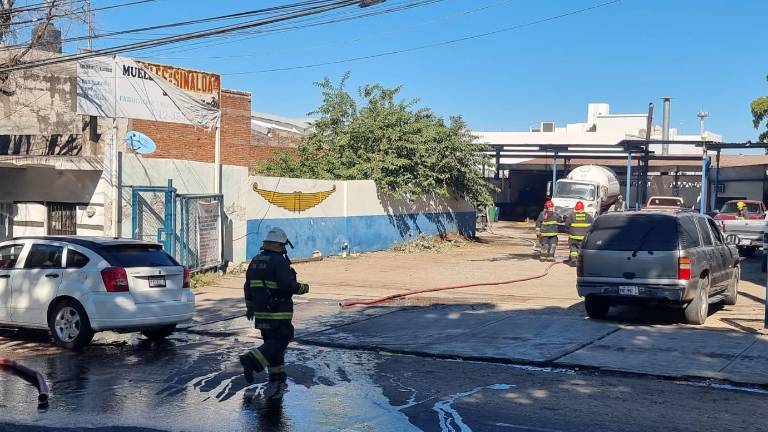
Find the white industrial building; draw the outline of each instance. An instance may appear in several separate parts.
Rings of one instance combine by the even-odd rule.
[[[589,164],[608,166],[614,170],[621,182],[622,194],[626,188],[626,160],[605,158],[598,152],[590,159],[562,157],[553,160],[553,155],[542,152],[537,158],[501,156],[498,160],[498,167],[487,167],[487,176],[502,189],[496,195],[496,203],[500,208],[502,218],[516,220],[533,217],[539,212],[547,194],[547,183],[551,181],[553,162],[557,169],[557,178],[563,177],[575,166]],[[587,150],[602,146],[614,146],[624,140],[646,140],[648,114],[612,114],[608,103],[589,103],[585,122],[560,125],[549,121],[538,122],[526,131],[474,131],[479,143],[494,145],[558,145],[583,146]],[[702,148],[694,145],[689,141],[724,141],[721,135],[705,130],[695,135],[680,134],[677,129],[670,127],[668,157],[663,160],[650,160],[648,193],[682,196],[688,205],[695,207],[701,187],[701,162]],[[712,208],[718,208],[725,200],[739,198],[765,200],[768,196],[766,170],[768,166],[768,156],[758,155],[744,156],[722,155],[717,200],[714,193],[714,177],[710,174],[709,199]],[[652,125],[650,140],[662,140],[663,131],[661,125]],[[662,144],[651,144],[649,149],[657,155],[662,155]],[[636,179],[631,186],[635,198],[637,193]],[[653,119],[661,119],[662,113],[657,111]],[[635,158],[632,170],[637,173],[637,162]],[[688,142],[675,145],[674,141]]]
[[[591,146],[598,145],[614,145],[623,140],[631,140],[646,139],[648,113],[634,114],[611,114],[609,103],[588,103],[586,122],[579,123],[569,123],[559,127],[555,122],[540,122],[525,131],[500,132],[494,131],[473,131],[479,142],[490,144],[582,144]],[[714,141],[723,141],[722,135],[707,131],[700,135],[689,135],[679,134],[677,129],[670,127],[669,136],[670,141],[695,141],[699,140]],[[701,149],[689,144],[672,145],[669,149],[669,155],[682,155],[701,154]],[[651,135],[651,140],[662,140],[662,127],[654,124]],[[650,150],[660,154],[662,150],[660,144],[651,146]],[[502,163],[511,163],[506,160]]]

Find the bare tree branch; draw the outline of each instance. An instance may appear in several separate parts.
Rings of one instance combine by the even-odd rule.
[[[48,28],[52,25],[52,21],[58,16],[54,13],[56,9],[64,0],[51,0],[43,16],[40,20],[41,24],[35,27],[32,32],[29,42],[25,46],[9,56],[8,58],[0,62],[0,67],[7,67],[20,64],[23,60],[33,49],[37,47],[46,34]],[[0,41],[3,41],[11,31],[10,27],[12,24],[13,15],[12,11],[15,0],[0,0],[0,4],[3,13],[0,16]],[[15,89],[11,86],[9,82],[11,74],[3,71],[0,75],[0,93],[9,96],[15,94]]]
[[[11,30],[11,22],[13,18],[13,11],[15,0],[0,0],[0,42],[5,42],[7,35]]]

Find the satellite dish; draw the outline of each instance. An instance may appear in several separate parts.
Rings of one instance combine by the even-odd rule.
[[[129,147],[130,148],[137,153],[142,154],[149,154],[153,153],[156,149],[156,145],[152,139],[140,132],[136,131],[128,131],[126,135],[125,139]]]

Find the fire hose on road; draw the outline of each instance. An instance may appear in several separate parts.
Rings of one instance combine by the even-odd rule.
[[[0,369],[5,370],[9,370],[16,375],[25,380],[35,385],[38,391],[38,407],[44,407],[48,405],[49,397],[49,388],[43,376],[38,372],[20,364],[13,360],[2,358],[0,358]]]
[[[361,300],[349,299],[339,302],[341,307],[348,307],[358,305],[372,305],[395,299],[407,297],[412,295],[431,292],[483,286],[491,286],[511,284],[533,280],[542,278],[548,275],[552,267],[563,263],[558,261],[551,263],[545,268],[544,272],[540,274],[507,280],[482,282],[441,287],[430,288],[408,291],[394,294],[373,299],[359,299]]]

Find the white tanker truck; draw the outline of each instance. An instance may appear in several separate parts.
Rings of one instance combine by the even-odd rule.
[[[610,169],[602,166],[592,165],[584,165],[574,169],[563,179],[557,180],[552,195],[552,200],[557,211],[562,214],[566,214],[573,209],[577,201],[583,201],[586,212],[596,216],[605,211],[614,204],[620,193],[620,185],[614,172]]]

